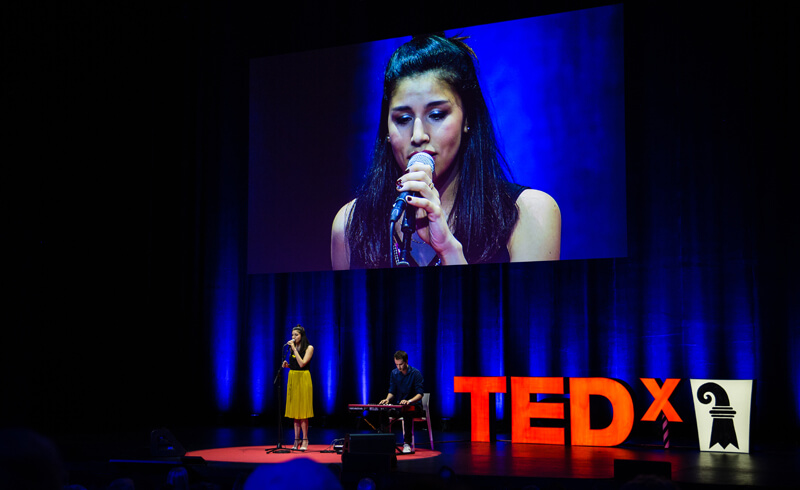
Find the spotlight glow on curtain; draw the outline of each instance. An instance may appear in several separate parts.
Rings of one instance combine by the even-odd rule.
[[[374,349],[373,339],[370,333],[367,310],[366,271],[361,270],[336,274],[336,285],[334,290],[337,300],[339,327],[342,333],[341,338],[340,359],[343,364],[341,372],[344,374],[352,372],[351,376],[355,383],[355,403],[367,403],[375,395],[371,393],[373,367],[370,356]],[[345,379],[344,384],[349,384]],[[346,361],[352,358],[352,362]]]
[[[274,294],[271,287],[272,283],[267,276],[251,277],[250,296],[258,301],[250,301],[249,322],[249,339],[247,343],[249,350],[250,412],[254,414],[263,414],[267,409],[267,404],[273,400],[273,378],[276,365],[277,354],[272,347],[272,337],[273,327],[270,316],[275,308]]]
[[[231,247],[222,249],[220,264],[212,298],[213,304],[211,314],[211,345],[213,350],[211,354],[215,397],[218,411],[226,412],[232,408],[237,372],[238,340],[237,336],[238,326],[238,272],[235,266],[236,260],[236,254],[230,251],[235,249]]]

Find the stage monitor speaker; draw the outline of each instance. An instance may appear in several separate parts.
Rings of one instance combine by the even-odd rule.
[[[387,473],[397,464],[395,440],[395,434],[347,434],[343,445],[342,464],[342,470],[347,472],[370,473]]]
[[[667,480],[671,480],[671,463],[666,461],[627,460],[614,459],[614,478],[621,481],[629,481],[638,476],[643,475],[652,475]]]
[[[185,455],[186,451],[169,430],[165,428],[152,430],[150,439],[151,455],[155,457],[181,457]]]

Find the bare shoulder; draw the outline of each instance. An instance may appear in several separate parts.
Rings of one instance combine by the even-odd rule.
[[[332,227],[332,233],[339,233],[344,234],[348,219],[349,216],[355,204],[356,200],[355,199],[343,205],[337,213],[334,219]]]
[[[542,191],[531,189],[527,189],[521,193],[516,202],[519,209],[519,218],[508,244],[509,253],[512,261],[525,261],[556,260],[560,259],[561,214],[557,203],[553,197]]]
[[[521,212],[525,212],[543,219],[552,219],[556,217],[560,218],[560,210],[554,198],[542,191],[534,189],[526,189],[520,195],[517,200],[517,204]]]
[[[333,270],[344,270],[349,269],[350,261],[350,254],[346,234],[346,228],[349,217],[355,204],[356,200],[354,199],[340,208],[335,217],[332,224],[331,237],[331,261]]]

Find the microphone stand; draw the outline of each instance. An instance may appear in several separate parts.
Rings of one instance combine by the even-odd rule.
[[[283,385],[282,366],[282,362],[285,358],[285,353],[281,357],[281,362],[278,367],[273,383],[278,392],[277,416],[278,422],[278,442],[276,446],[277,447],[264,449],[266,453],[281,453],[279,454],[291,453],[291,449],[287,449],[282,446],[282,420],[283,418],[281,413]]]

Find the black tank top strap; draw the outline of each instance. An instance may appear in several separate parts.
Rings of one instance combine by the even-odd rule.
[[[506,182],[506,186],[509,196],[513,198],[514,202],[518,199],[522,192],[531,188],[529,187],[510,182]]]

